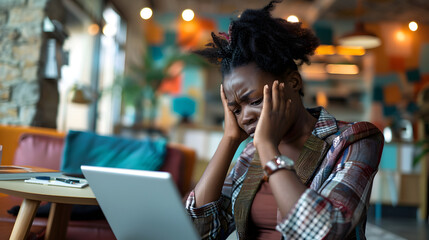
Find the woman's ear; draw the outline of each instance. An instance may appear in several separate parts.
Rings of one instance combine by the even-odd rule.
[[[300,92],[303,86],[302,84],[302,80],[301,76],[298,71],[292,71],[287,78],[287,83],[291,89],[292,88],[295,91]]]

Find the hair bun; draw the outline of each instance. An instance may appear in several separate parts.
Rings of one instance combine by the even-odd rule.
[[[208,58],[211,62],[220,63],[224,74],[229,72],[233,68],[255,62],[259,68],[267,72],[277,75],[284,73],[288,69],[296,69],[298,64],[309,63],[309,56],[312,55],[319,44],[319,40],[310,29],[302,28],[301,23],[292,23],[280,18],[273,18],[271,12],[274,8],[276,3],[282,2],[278,0],[272,1],[262,9],[249,9],[244,11],[239,18],[231,22],[229,34],[229,41],[212,33],[213,43],[209,48],[196,52]]]

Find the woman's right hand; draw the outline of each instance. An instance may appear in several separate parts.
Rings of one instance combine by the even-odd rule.
[[[224,137],[228,137],[232,140],[237,141],[240,143],[245,140],[248,136],[246,132],[242,129],[240,128],[238,124],[235,116],[233,112],[228,108],[227,101],[224,91],[223,86],[223,84],[221,84],[220,89],[220,93],[223,106],[224,110]]]

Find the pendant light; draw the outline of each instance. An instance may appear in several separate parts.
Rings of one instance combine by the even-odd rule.
[[[381,45],[381,39],[373,33],[369,32],[365,29],[364,25],[360,18],[361,18],[362,8],[362,4],[361,0],[358,0],[357,3],[356,13],[357,21],[355,25],[355,29],[351,32],[344,35],[339,39],[339,45],[346,46],[361,47],[365,49],[369,49],[377,47]]]

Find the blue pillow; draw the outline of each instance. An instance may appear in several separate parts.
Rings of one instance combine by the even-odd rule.
[[[89,132],[75,131],[69,131],[66,137],[61,166],[61,171],[70,174],[82,174],[80,167],[84,165],[99,166],[121,168],[145,170],[159,170],[164,161],[167,141],[163,138],[157,139],[152,139],[148,138],[140,140],[109,136],[104,136]]]

